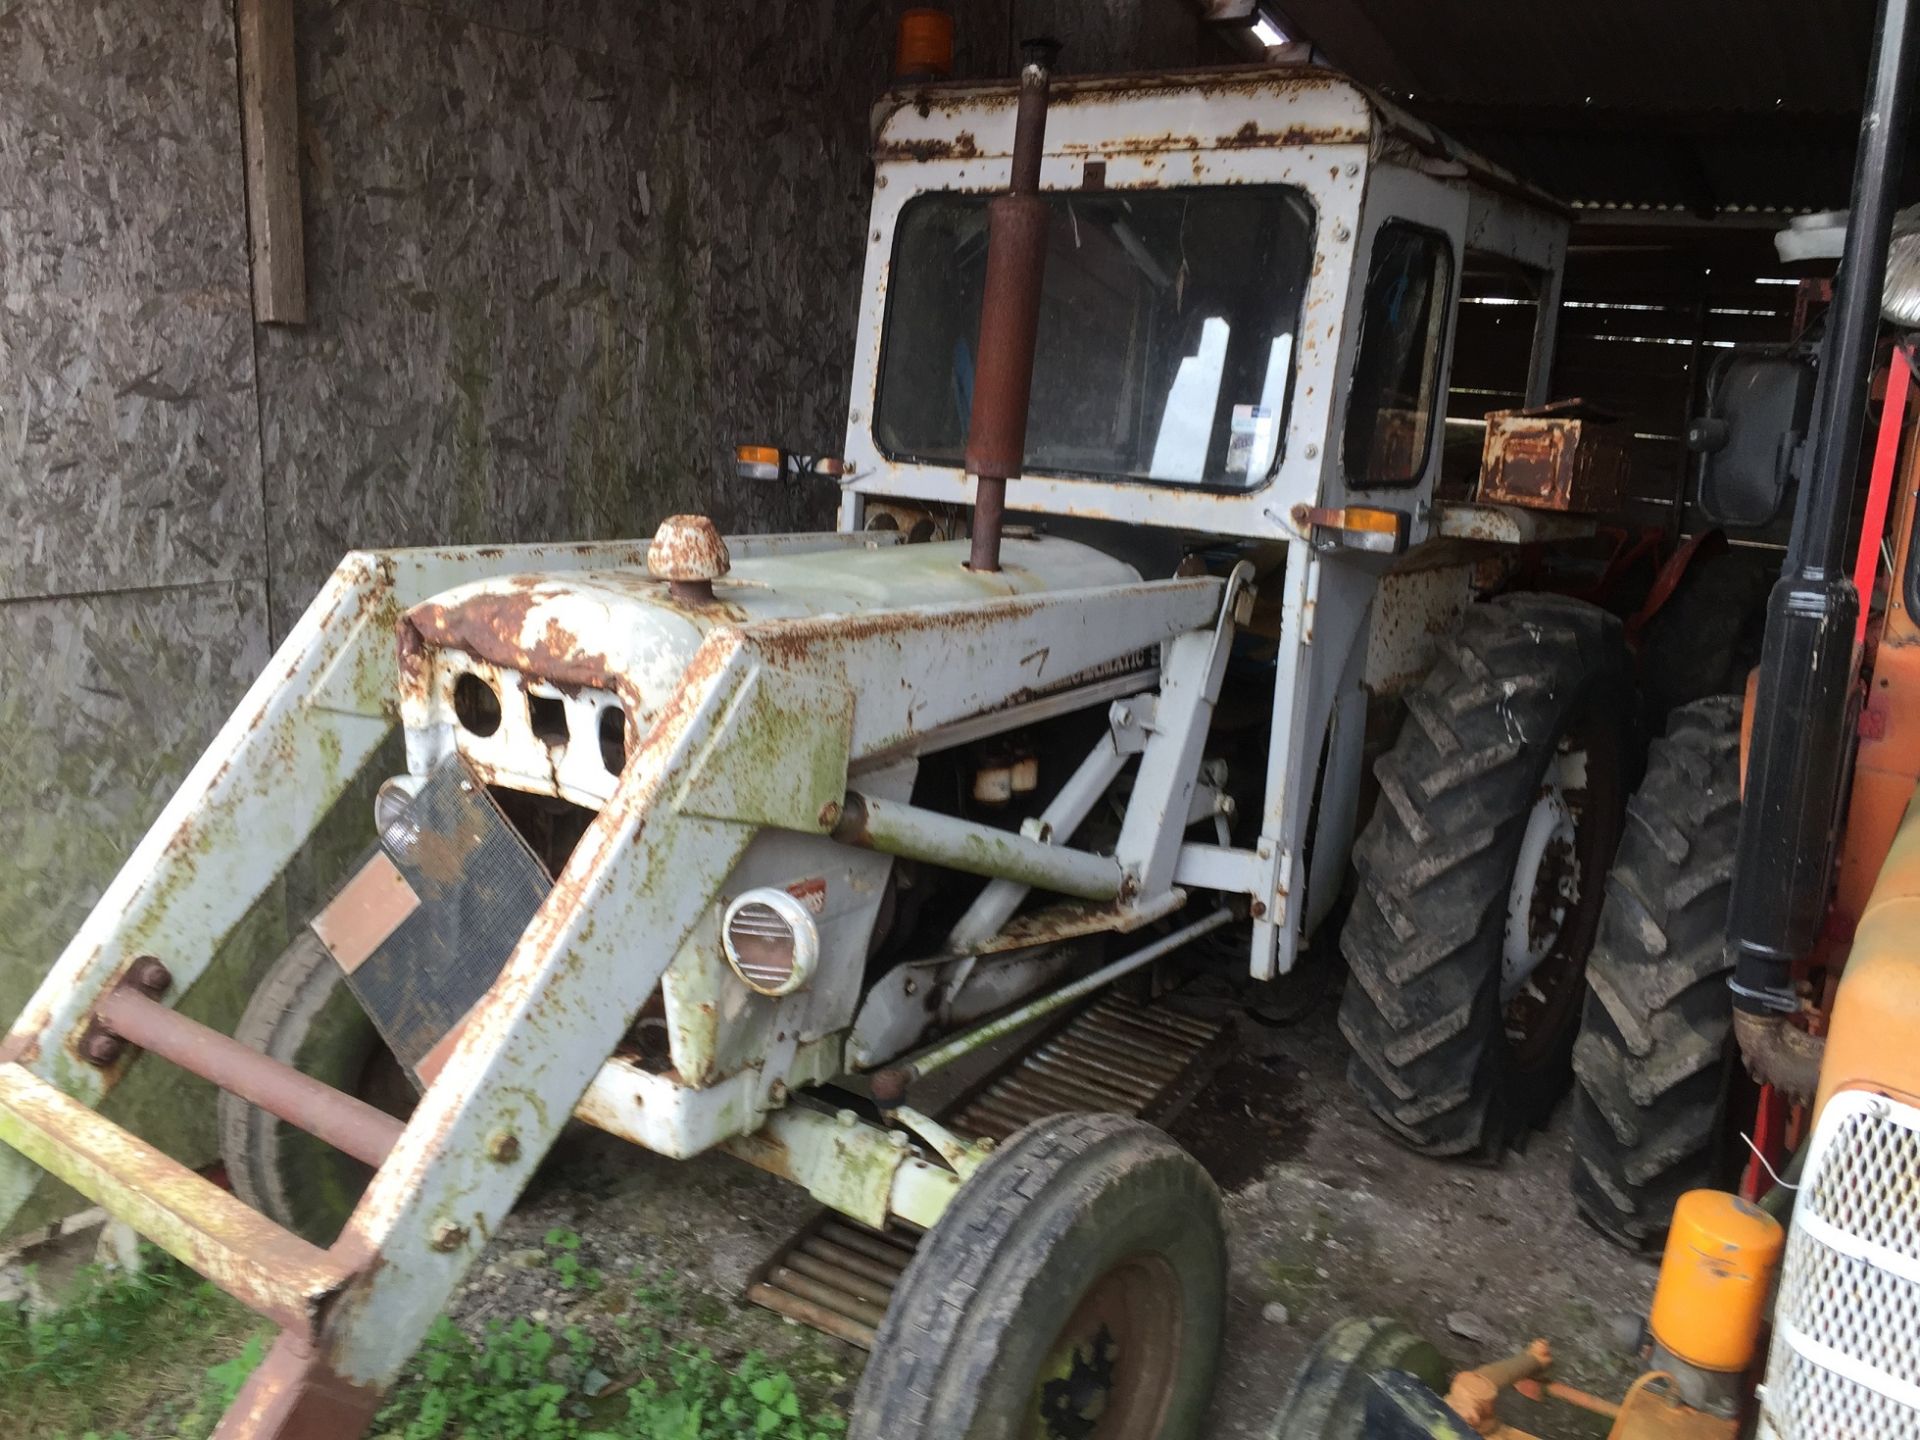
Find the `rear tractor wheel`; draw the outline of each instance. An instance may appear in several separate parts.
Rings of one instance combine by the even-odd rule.
[[[1632,679],[1618,621],[1590,605],[1559,597],[1516,594],[1471,607],[1442,646],[1439,662],[1407,699],[1408,716],[1393,747],[1376,764],[1381,798],[1354,852],[1360,890],[1341,937],[1350,972],[1339,1023],[1351,1049],[1349,1078],[1384,1125],[1407,1146],[1426,1154],[1496,1158],[1514,1131],[1540,1122],[1569,1082],[1585,962],[1597,928],[1604,878],[1619,835],[1631,756]]]
[[[963,1186],[902,1277],[882,1325],[853,1409],[849,1440],[1193,1440],[1202,1435],[1222,1331],[1227,1265],[1219,1194],[1199,1163],[1151,1124],[1115,1115],[1066,1115],[1037,1122],[1008,1139]]]
[[[1610,875],[1574,1061],[1580,1089],[1573,1119],[1573,1194],[1584,1216],[1608,1237],[1630,1249],[1652,1249],[1662,1243],[1674,1205],[1682,1192],[1728,1179],[1725,1113],[1734,1076],[1733,999],[1726,980],[1732,963],[1724,938],[1739,829],[1741,700],[1728,696],[1697,701],[1672,711],[1665,737],[1653,745],[1645,778],[1628,807],[1629,821]]]

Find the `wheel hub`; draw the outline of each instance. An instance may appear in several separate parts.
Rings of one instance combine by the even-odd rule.
[[[1581,871],[1577,843],[1586,787],[1586,751],[1574,750],[1558,753],[1549,767],[1526,823],[1507,903],[1502,956],[1501,995],[1503,1005],[1513,1002],[1557,945],[1569,916],[1577,908],[1581,894]]]
[[[1104,1414],[1113,1390],[1119,1348],[1110,1328],[1103,1323],[1087,1342],[1074,1346],[1067,1363],[1067,1373],[1042,1382],[1040,1407],[1047,1440],[1090,1440]]]
[[[1182,1324],[1180,1287],[1171,1267],[1160,1256],[1139,1256],[1112,1269],[1089,1290],[1055,1340],[1037,1381],[1024,1440],[1151,1440],[1160,1433],[1177,1370]]]

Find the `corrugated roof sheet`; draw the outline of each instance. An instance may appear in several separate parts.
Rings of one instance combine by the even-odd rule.
[[[1874,0],[1625,0],[1591,4],[1504,0],[1449,4],[1426,0],[1279,0],[1285,24],[1362,82],[1373,85],[1493,159],[1575,204],[1669,207],[1704,213],[1732,209],[1805,210],[1845,204],[1872,39]]]

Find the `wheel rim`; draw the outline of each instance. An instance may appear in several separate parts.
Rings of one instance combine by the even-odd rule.
[[[1158,1255],[1132,1257],[1104,1274],[1083,1297],[1053,1343],[1037,1380],[1023,1440],[1152,1440],[1161,1432],[1178,1373],[1183,1318],[1181,1288],[1171,1264]]]
[[[1500,996],[1504,1034],[1515,1065],[1524,1070],[1550,1057],[1580,1000],[1586,961],[1597,928],[1616,829],[1625,750],[1616,724],[1591,703],[1575,718],[1557,744],[1527,819],[1505,915]]]
[[[1581,879],[1576,853],[1580,813],[1585,807],[1587,751],[1562,746],[1553,757],[1529,813],[1508,898],[1502,957],[1501,999],[1509,1005],[1556,946],[1580,897]]]

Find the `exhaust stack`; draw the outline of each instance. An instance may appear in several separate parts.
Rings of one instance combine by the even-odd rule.
[[[989,242],[965,464],[977,481],[969,568],[987,572],[998,571],[1007,479],[1022,473],[1040,304],[1050,218],[1048,203],[1038,193],[1047,114],[1051,67],[1060,49],[1055,41],[1028,41],[1021,79],[1009,191],[989,203]]]
[[[1846,242],[1817,381],[1815,417],[1785,571],[1770,595],[1727,932],[1736,957],[1733,987],[1738,1009],[1775,1024],[1798,1008],[1792,966],[1812,949],[1826,914],[1843,794],[1850,772],[1855,623],[1864,600],[1856,593],[1847,564],[1848,517],[1858,465],[1895,201],[1904,156],[1915,54],[1913,0],[1882,0],[1869,90],[1865,101]],[[1771,1048],[1761,1042],[1767,1027],[1749,1019],[1739,1035],[1750,1065],[1763,1066]]]

